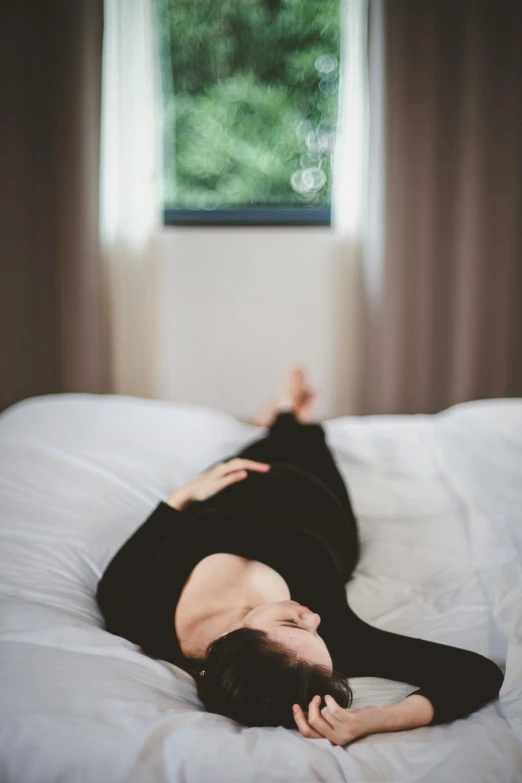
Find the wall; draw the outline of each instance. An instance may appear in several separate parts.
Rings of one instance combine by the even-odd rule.
[[[295,228],[172,228],[162,230],[159,240],[159,257],[156,272],[157,299],[156,326],[161,361],[156,380],[156,395],[164,399],[211,406],[241,418],[249,418],[273,398],[283,374],[294,363],[303,362],[320,391],[318,418],[328,418],[357,412],[359,388],[360,288],[359,266],[353,253],[327,227]]]

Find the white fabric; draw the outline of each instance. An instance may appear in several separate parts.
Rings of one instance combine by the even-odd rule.
[[[508,671],[500,699],[454,724],[369,736],[346,747],[334,747],[326,740],[306,740],[296,731],[244,727],[202,710],[191,678],[175,666],[146,658],[133,644],[104,632],[94,598],[95,585],[111,557],[161,498],[213,462],[247,443],[262,431],[209,408],[115,396],[65,395],[37,398],[19,404],[0,416],[0,606],[0,779],[4,783],[118,783],[270,781],[422,781],[426,783],[499,783],[520,779],[522,767],[522,519],[522,399],[469,403],[435,416],[345,417],[325,422],[328,439],[351,491],[360,526],[363,557],[347,590],[353,607],[364,619],[386,629],[465,647],[489,656]],[[413,690],[413,686],[372,678],[351,679],[357,705],[392,703]]]
[[[368,0],[341,0],[340,17],[341,43],[338,106],[338,123],[333,162],[333,174],[331,204],[333,235],[356,243],[360,242],[363,225],[365,200],[367,192],[368,159],[369,95],[368,72]]]
[[[162,225],[162,99],[154,0],[105,0],[104,7],[100,185],[100,239],[106,276],[107,300],[111,340],[109,347],[113,391],[150,396],[154,391],[149,385],[154,377],[156,358],[150,348],[155,327],[154,270],[157,253],[157,234]]]

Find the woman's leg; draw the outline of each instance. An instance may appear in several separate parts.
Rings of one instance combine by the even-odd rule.
[[[326,484],[338,499],[348,515],[353,518],[353,512],[347,488],[325,439],[324,428],[318,423],[301,423],[292,411],[285,411],[278,414],[267,435],[249,444],[231,457],[241,457],[269,463],[274,462],[289,463],[305,469],[319,478]]]
[[[346,521],[345,562],[345,582],[349,580],[360,557],[360,544],[357,523],[346,484],[339,471],[333,456],[326,442],[324,428],[318,423],[300,423],[294,413],[285,411],[279,413],[270,428],[268,435],[249,444],[231,457],[241,457],[269,463],[276,462],[293,464],[306,470],[321,479],[338,499],[345,513]]]
[[[323,427],[317,422],[313,421],[313,413],[317,400],[317,390],[309,386],[304,367],[296,366],[285,375],[279,394],[274,404],[263,413],[262,417],[269,430],[268,434],[252,442],[235,454],[222,461],[238,456],[268,463],[273,462],[289,463],[305,469],[319,478],[326,484],[338,499],[349,517],[354,518],[353,512],[347,488],[326,442]]]
[[[268,434],[256,439],[234,454],[223,458],[220,462],[239,457],[270,463],[287,463],[303,468],[323,481],[338,500],[345,514],[346,522],[345,535],[346,539],[344,548],[346,552],[345,582],[349,580],[359,558],[360,547],[357,524],[347,488],[325,439],[325,433],[321,424],[313,420],[313,412],[317,398],[317,391],[307,385],[305,373],[301,368],[294,368],[285,378],[281,392],[275,403],[264,411],[262,415],[253,423],[262,424],[268,428]]]

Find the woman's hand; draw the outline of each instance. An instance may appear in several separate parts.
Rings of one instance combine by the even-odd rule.
[[[315,696],[310,703],[308,713],[304,713],[298,705],[294,705],[293,711],[295,721],[300,732],[306,738],[328,738],[333,745],[345,745],[360,737],[382,730],[381,707],[377,706],[368,706],[360,709],[342,708],[330,695],[325,695],[326,707],[319,709],[321,700],[319,696]]]
[[[249,470],[265,473],[272,467],[268,464],[241,458],[234,458],[225,462],[220,463],[183,486],[170,495],[166,502],[173,507],[181,511],[194,501],[201,501],[215,495],[229,485],[245,479]]]

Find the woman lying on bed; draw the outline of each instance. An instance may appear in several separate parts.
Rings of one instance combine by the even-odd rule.
[[[325,737],[340,746],[368,734],[439,724],[465,717],[498,696],[504,675],[494,662],[475,652],[381,630],[361,620],[347,604],[345,584],[351,577],[359,556],[358,530],[347,490],[327,444],[322,426],[311,418],[317,395],[308,385],[301,367],[288,373],[276,404],[257,423],[268,426],[268,433],[231,457],[211,467],[163,501],[114,556],[98,585],[97,597],[108,631],[138,644],[147,655],[174,663],[195,676],[199,696],[209,711],[225,715],[247,726],[296,726],[305,737]],[[418,687],[412,695],[390,706],[350,709],[352,696],[347,677],[373,676],[409,683]]]

